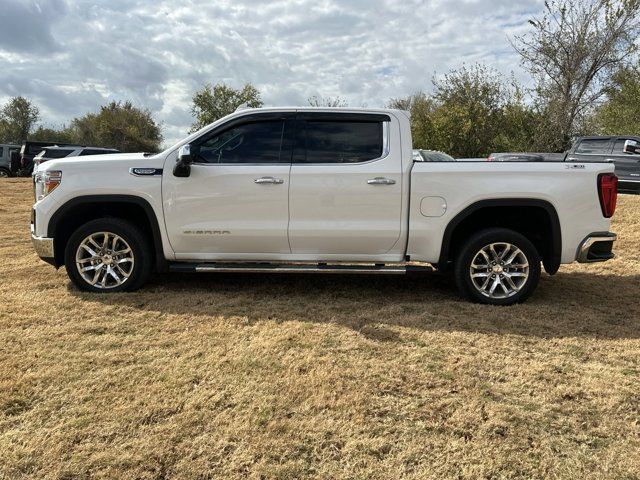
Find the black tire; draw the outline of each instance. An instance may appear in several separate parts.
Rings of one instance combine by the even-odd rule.
[[[10,170],[6,168],[2,167],[0,167],[0,178],[7,178],[12,177],[12,174]]]
[[[76,230],[70,237],[65,249],[65,265],[67,273],[74,285],[81,290],[99,293],[111,293],[125,291],[133,291],[139,289],[149,278],[152,269],[153,255],[148,240],[138,227],[127,221],[116,218],[101,218],[87,223]],[[128,277],[121,284],[114,286],[107,285],[103,288],[93,285],[81,275],[76,263],[76,256],[82,242],[90,236],[102,232],[106,232],[119,236],[130,248],[133,260]],[[113,278],[109,277],[108,281],[114,283]]]
[[[460,249],[455,259],[454,266],[454,276],[457,287],[463,296],[475,302],[480,303],[505,306],[523,302],[533,293],[539,282],[541,271],[540,257],[534,245],[523,235],[515,231],[503,228],[491,228],[479,232],[471,236]],[[482,264],[486,257],[480,253],[485,247],[489,248],[493,244],[497,244],[494,248],[494,252],[500,253],[507,246],[502,244],[508,244],[512,246],[508,253],[504,254],[505,262],[518,248],[526,260],[528,268],[514,268],[499,265],[492,265],[493,255],[488,255],[486,269],[474,268],[475,275],[482,277],[475,280],[480,284],[488,281],[491,285],[485,286],[490,290],[494,282],[498,282],[493,295],[505,295],[501,298],[493,298],[488,291],[482,289],[482,285],[476,286],[472,277],[472,265]],[[522,258],[518,252],[519,264],[513,263],[511,265],[524,265]],[[506,282],[515,282],[516,289]],[[478,257],[478,263],[473,263]],[[503,278],[509,275],[509,279]]]

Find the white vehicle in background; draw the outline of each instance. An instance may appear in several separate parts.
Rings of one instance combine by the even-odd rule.
[[[583,163],[424,162],[412,160],[412,141],[408,113],[399,110],[331,108],[267,108],[241,110],[204,128],[161,153],[108,155],[52,160],[40,165],[35,176],[35,203],[32,216],[32,239],[39,256],[56,267],[64,266],[76,287],[93,292],[132,291],[142,286],[153,271],[208,272],[266,272],[402,274],[412,271],[452,271],[461,294],[475,301],[504,306],[525,300],[538,285],[542,263],[549,274],[555,274],[561,263],[605,261],[613,257],[612,248],[616,235],[608,231],[615,208],[617,180],[611,164]]]
[[[84,156],[119,153],[119,151],[115,149],[83,146],[75,146],[71,145],[61,146],[54,145],[52,146],[44,147],[40,153],[34,157],[34,171],[41,164],[47,161],[62,158]]]
[[[413,161],[436,162],[453,162],[457,160],[449,155],[443,152],[434,150],[417,149],[413,151]]]

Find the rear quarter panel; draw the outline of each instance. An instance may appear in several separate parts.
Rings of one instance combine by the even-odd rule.
[[[559,218],[562,236],[562,246],[561,263],[569,263],[575,261],[578,246],[587,235],[594,232],[609,231],[611,221],[602,216],[597,189],[597,176],[601,173],[613,172],[613,165],[592,163],[578,164],[553,163],[459,162],[455,163],[415,163],[411,175],[408,254],[412,260],[438,263],[446,226],[464,209],[479,201],[491,199],[534,199],[548,201],[555,209]],[[433,197],[443,199],[447,206],[439,211]],[[420,205],[428,205],[432,210],[425,212]],[[443,214],[440,216],[427,216],[423,213],[434,215]]]

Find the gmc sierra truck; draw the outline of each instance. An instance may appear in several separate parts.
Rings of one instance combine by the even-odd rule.
[[[265,108],[240,110],[206,127],[159,154],[121,154],[52,160],[39,166],[34,176],[35,200],[31,224],[33,244],[40,257],[57,268],[64,265],[72,282],[80,289],[92,292],[132,291],[142,286],[153,271],[207,272],[269,272],[399,274],[415,271],[451,271],[462,294],[473,301],[504,306],[525,300],[534,291],[541,275],[541,263],[548,274],[555,274],[561,263],[605,261],[613,257],[612,246],[617,236],[609,231],[617,196],[617,180],[611,164],[569,163],[414,162],[408,113],[396,110],[372,109]]]

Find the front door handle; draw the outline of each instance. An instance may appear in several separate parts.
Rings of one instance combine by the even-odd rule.
[[[391,179],[383,177],[375,177],[377,178],[367,180],[368,185],[392,185],[396,183],[395,179]]]
[[[254,183],[259,184],[283,184],[284,180],[279,178],[269,177],[263,177],[254,180]]]

